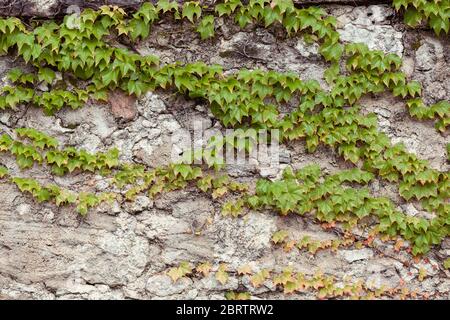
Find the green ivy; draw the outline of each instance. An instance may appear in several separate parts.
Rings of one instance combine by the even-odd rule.
[[[59,175],[63,175],[67,173],[71,173],[77,170],[93,172],[105,172],[119,165],[119,152],[116,148],[103,153],[92,154],[84,150],[78,150],[72,147],[68,147],[63,149],[58,148],[58,144],[57,140],[43,133],[31,128],[20,128],[15,129],[17,136],[24,140],[28,140],[32,143],[27,143],[27,141],[15,140],[6,134],[0,135],[0,152],[8,152],[16,157],[17,163],[21,169],[31,168],[35,164],[41,165],[45,163],[51,167],[54,174]]]
[[[0,54],[15,54],[29,64],[33,72],[27,73],[15,68],[8,73],[9,85],[3,87],[0,97],[0,109],[15,108],[24,104],[37,106],[50,116],[64,107],[81,108],[89,98],[106,101],[109,90],[120,89],[129,94],[139,96],[148,91],[159,89],[170,90],[208,103],[213,114],[225,126],[239,129],[235,135],[211,140],[207,148],[188,154],[185,162],[148,170],[142,166],[119,163],[117,150],[94,154],[72,148],[59,148],[56,140],[30,128],[16,129],[17,140],[5,134],[0,137],[0,151],[9,153],[15,157],[19,167],[24,169],[43,164],[50,165],[54,174],[62,175],[79,170],[113,175],[115,186],[123,191],[126,200],[133,200],[136,195],[146,191],[152,198],[165,191],[177,190],[192,185],[218,199],[233,193],[248,194],[248,186],[231,181],[227,176],[206,176],[201,168],[192,165],[192,160],[201,159],[217,170],[223,167],[223,161],[215,150],[227,144],[249,153],[255,142],[255,129],[278,129],[280,142],[303,139],[308,152],[313,152],[321,145],[333,149],[345,160],[362,169],[352,169],[330,176],[322,176],[319,167],[308,167],[296,172],[287,171],[281,181],[259,181],[255,195],[224,203],[222,210],[223,215],[239,216],[245,207],[277,209],[282,214],[315,212],[319,221],[340,221],[352,227],[365,216],[372,215],[378,218],[378,230],[389,235],[401,235],[412,242],[414,254],[424,253],[433,245],[438,243],[449,233],[449,184],[448,173],[431,169],[428,163],[407,152],[402,144],[392,145],[386,135],[378,131],[376,114],[362,114],[358,101],[365,95],[389,91],[395,96],[405,100],[410,116],[419,120],[434,120],[436,129],[444,133],[450,125],[450,103],[444,100],[427,107],[421,98],[422,88],[418,82],[408,80],[400,70],[402,62],[399,56],[369,49],[363,44],[341,44],[336,28],[336,20],[317,7],[296,8],[291,0],[251,0],[245,4],[237,0],[222,1],[206,14],[198,2],[186,2],[181,5],[173,1],[163,0],[154,4],[145,2],[137,12],[129,14],[117,7],[102,6],[98,11],[87,9],[82,12],[74,29],[72,16],[67,16],[61,21],[34,21],[26,25],[16,18],[0,19]],[[232,19],[242,28],[252,24],[284,29],[287,36],[303,35],[306,40],[320,43],[319,52],[330,66],[324,74],[331,90],[324,90],[316,80],[304,81],[295,73],[242,69],[235,73],[224,75],[222,67],[198,62],[184,65],[177,63],[161,65],[155,56],[143,56],[115,45],[114,40],[128,37],[130,41],[139,41],[149,36],[152,24],[163,18],[171,18],[193,24],[202,41],[214,37],[216,16]],[[366,184],[376,176],[398,184],[402,199],[420,201],[423,208],[438,215],[432,220],[404,217],[388,199],[371,197],[367,188],[349,188],[347,184]],[[58,203],[77,203],[78,211],[82,214],[102,202],[102,198],[89,193],[80,193],[75,198],[53,186],[41,186],[34,179],[14,178],[13,182],[23,191],[31,194],[40,201],[54,201]],[[426,1],[393,2],[396,8],[407,8],[405,18],[411,21],[411,3],[418,12],[424,12],[435,32],[448,31],[448,0],[434,2],[432,11],[425,11]],[[290,113],[282,113],[284,106],[295,102],[296,106]],[[0,167],[0,178],[7,177],[7,171]]]
[[[397,11],[404,10],[404,22],[411,27],[415,27],[419,25],[424,21],[427,21],[429,27],[439,36],[442,32],[446,34],[450,31],[450,0],[393,0],[393,6]]]
[[[257,182],[255,194],[246,198],[246,205],[254,209],[263,208],[276,210],[285,215],[291,213],[302,215],[313,213],[315,218],[322,222],[342,222],[344,226],[353,227],[362,219],[369,216],[374,216],[378,218],[377,231],[391,236],[400,235],[412,243],[413,248],[412,252],[414,255],[426,253],[432,245],[439,244],[445,236],[450,235],[450,206],[444,202],[449,198],[449,174],[444,174],[442,178],[423,175],[423,179],[416,177],[414,178],[420,182],[413,187],[422,188],[429,182],[437,185],[434,196],[442,196],[441,209],[437,217],[431,220],[408,216],[397,210],[395,206],[389,199],[371,196],[368,188],[356,188],[351,186],[355,184],[367,185],[374,177],[372,173],[356,169],[345,170],[333,175],[322,175],[320,168],[316,165],[311,165],[297,171],[285,170],[282,180],[272,181],[263,179]],[[274,235],[273,240],[276,243],[284,241],[287,236],[286,232],[281,231]]]

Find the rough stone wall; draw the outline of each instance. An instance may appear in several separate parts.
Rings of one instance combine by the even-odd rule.
[[[136,9],[145,2],[151,2],[155,3],[159,0],[73,0],[0,0],[0,16],[40,17],[53,17],[59,15],[65,15],[71,6],[75,5],[81,9],[86,8],[98,9],[100,7],[104,5],[119,6],[124,9]],[[309,5],[338,4],[365,5],[374,3],[378,4],[389,3],[389,0],[293,0],[293,3],[297,5]],[[212,6],[218,1],[214,0],[200,0],[199,2],[204,6]],[[183,0],[182,0],[175,1],[182,4]]]
[[[250,286],[248,277],[238,278],[231,276],[227,284],[221,285],[212,274],[204,278],[184,278],[174,283],[164,272],[182,261],[196,263],[210,261],[216,269],[219,262],[228,263],[230,270],[248,263],[256,270],[266,268],[276,270],[289,265],[308,274],[320,270],[339,279],[360,279],[372,287],[403,285],[436,298],[450,298],[450,273],[442,269],[438,263],[450,255],[450,242],[447,238],[441,246],[432,250],[425,261],[415,266],[404,264],[412,257],[403,250],[395,252],[392,244],[377,242],[376,248],[349,248],[334,252],[325,250],[313,255],[295,250],[286,252],[270,243],[271,236],[277,229],[286,229],[298,236],[311,235],[320,239],[331,239],[337,236],[324,230],[312,220],[293,215],[282,217],[273,212],[250,212],[244,218],[222,218],[218,203],[190,189],[164,194],[152,200],[145,196],[139,196],[136,202],[105,206],[91,211],[82,221],[72,209],[38,204],[11,185],[0,184],[0,298],[59,299],[179,299],[223,299],[225,292],[238,289],[251,292],[253,298],[278,298],[301,299],[314,298],[315,294],[282,295],[269,280],[258,290]],[[188,148],[187,132],[192,130],[193,121],[202,121],[207,135],[222,128],[208,111],[205,105],[163,92],[152,92],[136,102],[116,95],[110,105],[89,105],[78,111],[63,110],[51,117],[44,116],[40,110],[29,108],[0,114],[0,131],[11,132],[12,128],[26,126],[41,130],[58,138],[64,145],[85,148],[90,151],[102,151],[115,146],[121,150],[121,160],[147,164],[151,167],[170,163],[171,142],[182,150]],[[220,20],[216,38],[205,43],[187,25],[178,25],[162,22],[154,28],[150,37],[135,48],[140,54],[156,54],[165,62],[180,61],[184,62],[201,61],[223,65],[225,70],[232,72],[244,67],[296,72],[306,79],[317,79],[325,86],[322,75],[327,66],[318,54],[316,45],[307,46],[299,37],[283,40],[275,30],[250,27],[243,31]],[[338,30],[343,40],[367,43],[370,48],[400,54],[404,60],[403,69],[410,79],[420,80],[424,89],[424,98],[427,103],[450,98],[450,41],[426,31],[407,30],[392,9],[385,5],[360,6],[330,5],[325,9],[339,20]],[[448,138],[437,133],[432,123],[413,120],[409,117],[402,101],[387,94],[365,97],[361,103],[366,111],[376,113],[382,130],[395,142],[404,142],[409,150],[430,161],[432,167],[444,171],[449,169],[445,149]],[[256,165],[250,169],[228,168],[229,174],[242,181],[252,181],[261,176],[275,176],[287,165],[297,168],[316,162],[330,172],[348,167],[333,151],[323,148],[312,154],[306,153],[303,141],[283,145],[280,168],[267,172]],[[108,184],[102,176],[84,174],[70,175],[63,178],[53,177],[42,168],[34,168],[26,174],[76,190],[93,189],[103,192]],[[401,203],[394,186],[382,181],[376,181],[369,186],[375,194],[389,195],[408,215],[424,215],[412,204]],[[13,57],[0,57],[0,77],[18,63]],[[24,174],[15,167],[14,159],[2,155],[1,162],[17,175]],[[418,266],[428,271],[425,280],[418,281]]]

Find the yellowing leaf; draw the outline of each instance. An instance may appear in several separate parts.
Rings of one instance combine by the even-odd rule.
[[[447,258],[444,262],[443,264],[445,269],[450,269],[450,258]]]
[[[418,280],[422,282],[425,278],[427,276],[427,272],[426,269],[422,268],[420,268],[419,271]]]
[[[213,190],[212,195],[213,199],[215,199],[219,198],[223,196],[228,192],[228,188],[226,186],[222,187]]]
[[[175,267],[168,270],[167,275],[171,278],[173,282],[175,282],[180,278],[182,277],[182,273],[180,269],[177,267]]]
[[[255,288],[257,288],[263,284],[265,280],[269,277],[270,273],[269,270],[265,269],[264,269],[259,272],[251,277],[250,280],[250,281]]]
[[[229,276],[227,270],[228,268],[226,264],[220,264],[215,276],[218,281],[223,285],[224,285],[228,282]]]
[[[252,271],[250,265],[247,264],[242,266],[237,269],[237,273],[240,275],[248,275],[252,273]]]
[[[172,282],[176,282],[179,279],[187,275],[192,273],[192,267],[190,263],[188,262],[181,262],[179,266],[171,268],[167,273],[171,278],[174,281]]]
[[[276,244],[283,242],[285,242],[284,241],[288,235],[288,232],[285,230],[281,230],[276,232],[272,235],[272,242],[274,242]]]
[[[208,261],[197,266],[196,269],[197,271],[202,273],[203,275],[203,276],[207,277],[209,274],[212,267],[210,263]]]

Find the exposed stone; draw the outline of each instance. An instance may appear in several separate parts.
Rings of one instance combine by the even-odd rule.
[[[143,106],[144,115],[146,110],[156,113],[162,113],[166,111],[166,107],[164,103],[158,96],[151,92],[147,92],[144,96],[139,102],[139,104]]]
[[[387,6],[371,6],[366,9],[362,7],[356,7],[348,14],[337,17],[339,27],[338,32],[340,33],[341,39],[345,41],[366,44],[371,49],[381,50],[387,53],[395,53],[402,57],[403,54],[402,33],[396,30],[391,26],[385,23],[389,16],[393,15],[393,9]]]
[[[401,67],[401,71],[404,72],[407,77],[412,77],[415,67],[415,62],[413,58],[411,57],[406,57],[406,55],[403,59],[403,63]]]
[[[383,277],[382,275],[378,274],[373,274],[369,276],[366,281],[366,286],[371,289],[378,289],[382,287],[391,287],[392,285],[391,281],[390,280]]]
[[[136,196],[136,197],[130,204],[130,213],[139,213],[145,210],[148,210],[152,208],[153,206],[153,201],[148,198],[150,197],[144,196]]]
[[[29,213],[31,209],[31,206],[29,204],[23,203],[19,205],[16,209],[16,210],[19,215],[23,215]]]
[[[222,40],[219,48],[219,54],[222,56],[227,56],[235,53],[236,49],[248,42],[248,37],[247,33],[243,32],[238,32],[232,36],[232,39],[228,41],[224,40]]]
[[[416,69],[420,71],[429,71],[433,69],[436,65],[438,59],[443,57],[443,49],[441,43],[437,40],[433,38],[428,37],[421,46],[417,49],[415,58],[416,60]]]
[[[213,224],[213,228],[217,230],[215,249],[216,256],[220,257],[221,260],[229,262],[245,262],[241,259],[250,260],[255,259],[262,256],[270,247],[271,235],[276,231],[275,218],[261,213],[251,212],[245,220],[228,219],[217,221]]]
[[[438,272],[439,274],[439,266],[438,262],[433,259],[429,258],[427,262],[428,263],[420,263],[416,264],[416,267],[425,271],[427,277],[429,277],[437,274]]]
[[[436,216],[435,215],[434,213],[430,213],[422,210],[417,210],[417,208],[411,203],[407,203],[409,204],[402,205],[401,207],[406,214],[410,216],[415,216],[428,219],[432,219]]]
[[[364,28],[360,26],[349,24],[339,31],[342,40],[350,42],[365,43],[371,50],[381,50],[387,53],[395,53],[401,57],[403,54],[403,46],[401,41],[403,33],[395,31],[392,27],[382,26]]]
[[[450,249],[450,238],[447,238],[443,240],[442,244],[441,244],[443,249]]]
[[[114,116],[115,117],[126,121],[130,121],[134,119],[137,113],[137,110],[135,104],[136,100],[133,96],[125,94],[123,91],[116,90],[109,93],[108,100],[111,107],[111,111]]]
[[[442,283],[439,284],[437,290],[442,293],[446,293],[449,294],[450,292],[450,280],[446,279],[444,279]]]
[[[303,39],[299,39],[296,46],[295,47],[300,54],[302,56],[306,58],[319,55],[319,45],[315,42],[312,44],[307,44]]]
[[[11,115],[9,114],[2,114],[0,117],[0,123],[7,126],[9,126],[12,124],[10,123]]]
[[[156,275],[149,278],[147,282],[146,288],[148,292],[159,297],[164,297],[172,295],[181,293],[192,285],[192,281],[188,278],[183,278],[179,279],[175,282],[172,281],[169,276],[165,275]]]
[[[371,249],[365,248],[364,249],[346,250],[342,250],[339,252],[345,260],[351,263],[360,260],[366,260],[372,257],[373,257],[373,252]]]
[[[0,299],[223,299],[225,292],[232,290],[252,292],[252,299],[286,298],[269,279],[256,290],[250,283],[250,277],[235,277],[236,268],[248,263],[255,272],[264,268],[279,270],[287,266],[309,275],[319,270],[340,280],[347,277],[352,280],[360,279],[370,288],[406,286],[419,292],[439,293],[441,298],[449,298],[448,270],[443,272],[440,259],[449,255],[450,243],[448,238],[419,264],[408,267],[400,262],[412,258],[403,248],[397,253],[390,242],[373,241],[380,251],[397,255],[399,261],[385,257],[368,248],[339,250],[338,254],[328,250],[321,250],[315,255],[294,249],[287,253],[271,242],[273,232],[287,228],[294,239],[307,235],[320,241],[339,238],[335,234],[324,230],[309,216],[288,215],[280,216],[274,211],[249,212],[237,218],[223,217],[220,210],[224,201],[237,201],[237,195],[230,193],[223,199],[212,199],[191,186],[185,189],[161,194],[151,200],[145,193],[138,195],[134,201],[126,201],[120,196],[112,204],[104,203],[81,220],[71,206],[58,207],[51,203],[39,204],[30,197],[19,192],[15,186],[3,183],[0,188]],[[63,109],[54,116],[45,116],[39,108],[3,110],[0,116],[0,133],[13,134],[14,127],[32,127],[57,137],[62,146],[76,146],[92,152],[119,148],[121,161],[146,164],[151,168],[171,163],[173,153],[179,154],[188,149],[193,141],[203,144],[212,136],[226,129],[215,118],[204,99],[176,98],[169,90],[145,93],[138,101],[125,95],[115,100],[116,92],[111,95],[111,106],[90,103],[80,110]],[[323,72],[329,65],[319,56],[317,44],[308,45],[297,37],[280,37],[278,27],[266,29],[252,26],[241,30],[225,19],[216,22],[216,32],[225,34],[207,42],[199,41],[198,36],[180,24],[174,24],[163,19],[151,29],[156,35],[136,44],[137,52],[160,55],[162,63],[202,61],[221,64],[228,75],[242,68],[295,72],[305,79],[316,79],[324,88]],[[429,104],[450,97],[449,39],[435,37],[429,32],[402,28],[391,7],[387,5],[364,7],[345,6],[336,4],[325,9],[338,16],[338,29],[344,41],[362,41],[372,48],[404,55],[403,69],[409,78],[422,82],[425,102]],[[392,141],[404,143],[408,150],[429,161],[432,167],[444,172],[449,170],[446,151],[447,137],[436,132],[431,122],[413,120],[408,114],[403,101],[387,93],[364,97],[360,102],[364,113],[374,112],[378,117],[380,131],[385,132]],[[252,192],[257,178],[264,177],[276,180],[288,165],[296,169],[312,163],[319,164],[325,172],[332,173],[353,166],[344,161],[331,149],[320,147],[313,153],[306,152],[304,141],[293,141],[281,146],[279,157],[280,164],[270,168],[265,165],[266,160],[253,157],[244,165],[228,165],[225,171],[238,180],[249,183]],[[50,174],[48,168],[36,166],[26,171],[18,170],[14,158],[2,154],[0,164],[6,166],[14,176],[32,176],[42,181],[78,191],[127,192],[111,186],[113,179],[97,174],[72,173],[60,178]],[[182,260],[195,264],[208,261],[217,269],[219,263],[227,263],[231,272],[226,285],[219,284],[213,271],[208,277],[195,276],[181,279],[174,283],[165,273],[168,268],[178,265]],[[410,216],[433,218],[416,203],[406,205],[398,193],[398,185],[379,179],[369,185],[372,195],[390,197],[400,209]],[[22,67],[19,61],[3,55],[0,59],[0,76],[4,85],[6,72],[14,66]],[[196,123],[202,123],[203,136],[190,139]],[[294,299],[316,298],[314,292],[288,296]],[[428,274],[423,282],[418,281],[418,271],[416,267],[424,268]],[[46,12],[51,1],[32,1],[42,4],[41,10]],[[420,42],[408,44],[411,33]],[[287,106],[283,113],[295,108],[296,104]]]

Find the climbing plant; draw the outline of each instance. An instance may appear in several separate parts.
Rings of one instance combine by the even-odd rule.
[[[321,145],[334,150],[356,168],[325,176],[317,166],[308,166],[298,171],[286,170],[281,180],[259,180],[253,194],[247,186],[219,173],[224,164],[214,149],[205,148],[187,155],[184,162],[153,169],[119,161],[119,151],[115,149],[94,154],[72,147],[60,148],[56,139],[31,128],[18,128],[13,135],[3,134],[0,138],[0,151],[12,155],[21,169],[25,170],[37,165],[49,166],[54,174],[62,176],[76,171],[93,172],[112,177],[114,192],[106,194],[67,191],[54,185],[44,185],[29,177],[10,177],[5,167],[0,167],[0,180],[15,184],[20,191],[29,193],[39,201],[52,201],[59,205],[75,204],[79,213],[85,215],[90,208],[106,200],[131,201],[143,191],[153,198],[162,192],[192,187],[209,194],[212,199],[220,200],[226,195],[239,194],[239,200],[223,203],[222,215],[240,216],[250,209],[271,209],[283,214],[312,214],[314,219],[325,223],[338,222],[349,228],[356,226],[364,217],[371,216],[376,218],[375,232],[393,236],[399,235],[411,242],[413,255],[425,253],[450,233],[449,174],[431,168],[427,162],[408,152],[402,144],[392,145],[387,136],[378,130],[376,114],[362,114],[359,102],[363,95],[386,92],[403,100],[410,115],[413,119],[433,121],[437,130],[444,134],[450,125],[450,101],[439,101],[427,107],[421,97],[422,89],[419,82],[409,80],[400,70],[402,61],[399,56],[369,49],[366,45],[342,42],[336,29],[336,19],[318,7],[296,8],[291,0],[251,0],[244,3],[238,0],[230,0],[219,3],[211,11],[192,1],[179,4],[173,1],[163,0],[154,4],[145,2],[137,12],[129,13],[118,7],[104,6],[98,10],[86,9],[78,16],[66,16],[60,21],[32,21],[25,23],[16,18],[0,19],[0,53],[16,55],[28,65],[27,71],[15,68],[7,74],[8,84],[1,89],[0,110],[15,109],[24,104],[40,108],[49,116],[66,107],[78,110],[90,99],[107,102],[109,90],[120,89],[129,94],[139,96],[150,90],[169,90],[207,103],[212,113],[224,126],[239,129],[234,136],[209,141],[215,147],[231,143],[236,149],[250,151],[256,129],[278,129],[280,142],[304,140],[308,152],[313,152]],[[174,19],[192,27],[203,41],[212,41],[216,34],[215,23],[218,17],[232,20],[242,29],[254,24],[284,30],[286,37],[302,36],[309,42],[319,42],[319,52],[329,67],[323,76],[331,88],[324,90],[316,80],[303,81],[296,73],[244,69],[226,75],[220,65],[207,65],[202,62],[161,64],[156,56],[142,56],[117,44],[141,41],[150,35],[153,24],[163,18]],[[393,1],[397,9],[404,7],[406,23],[415,25],[425,18],[437,34],[448,33],[448,1],[434,1],[431,11],[426,1]],[[430,220],[406,216],[389,199],[371,196],[367,186],[374,178],[396,183],[403,201],[418,201],[424,210],[436,213],[436,217]],[[171,272],[173,278],[191,274],[191,266],[185,265]],[[305,240],[297,246],[314,252],[319,244]],[[192,163],[199,159],[215,169],[215,173],[206,173],[202,167]],[[219,281],[225,281],[227,270],[223,267],[218,271]],[[288,113],[282,111],[286,105],[295,103],[296,107]],[[268,276],[263,272],[253,280],[257,283]]]
[[[202,263],[195,266],[187,261],[183,261],[177,266],[175,266],[164,272],[171,277],[173,282],[176,282],[183,278],[207,278],[211,273],[215,274],[215,278],[223,285],[227,284],[230,277],[238,278],[245,283],[245,288],[254,290],[266,283],[270,283],[275,286],[276,290],[288,295],[293,294],[313,294],[319,299],[329,299],[346,298],[362,300],[387,297],[400,299],[427,298],[426,296],[411,290],[404,286],[391,287],[383,285],[376,289],[372,286],[360,280],[352,279],[337,279],[335,276],[327,275],[318,270],[311,274],[306,274],[293,269],[292,267],[285,267],[278,270],[264,269],[255,270],[250,265],[242,265],[236,268],[231,269],[227,264],[221,264],[215,267],[209,262]],[[225,298],[229,300],[249,300],[251,297],[251,292],[241,290],[237,291],[230,291],[225,294]],[[423,273],[417,277],[426,277],[426,274]],[[246,283],[241,280],[247,279]]]
[[[404,22],[411,27],[416,27],[425,20],[428,24],[438,36],[442,33],[448,34],[450,27],[450,1],[446,0],[435,0],[431,1],[421,0],[393,0],[393,6],[397,11],[404,10]]]

